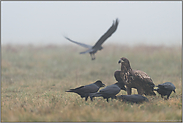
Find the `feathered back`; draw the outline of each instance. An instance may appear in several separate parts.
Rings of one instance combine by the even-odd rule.
[[[122,57],[119,61],[118,63],[121,63],[121,71],[120,75],[122,79],[127,86],[139,89],[142,88],[140,92],[141,93],[143,93],[147,95],[156,95],[153,91],[153,87],[155,86],[152,80],[145,72],[138,70],[132,70],[131,65],[130,67],[130,63],[128,59],[124,57]]]

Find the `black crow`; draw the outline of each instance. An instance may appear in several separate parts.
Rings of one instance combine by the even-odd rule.
[[[170,82],[165,82],[165,83],[157,85],[156,87],[159,87],[157,89],[153,89],[156,91],[160,94],[162,98],[164,98],[162,97],[167,95],[167,99],[169,99],[169,97],[173,90],[175,94],[176,92],[175,91],[176,87]]]
[[[156,95],[153,91],[154,86],[155,86],[152,80],[145,72],[138,70],[132,70],[131,65],[130,67],[130,63],[128,59],[124,57],[122,57],[119,61],[118,63],[121,63],[121,70],[120,74],[116,74],[117,77],[123,79],[121,80],[125,83],[127,90],[127,94],[130,95],[131,95],[131,88],[133,88],[137,89],[138,93],[138,94],[143,95],[141,94],[150,95]]]
[[[144,101],[148,101],[148,99],[147,98],[143,96],[138,94],[133,94],[135,95],[124,95],[116,96],[116,99],[121,100],[125,102],[138,103],[142,103]]]
[[[83,86],[77,87],[79,88],[71,89],[65,92],[73,92],[79,94],[81,97],[82,98],[86,97],[85,98],[85,100],[86,102],[90,93],[94,93],[98,91],[100,87],[104,87],[106,85],[104,84],[99,80],[95,82],[95,83]]]
[[[115,98],[115,95],[119,93],[122,88],[123,90],[123,86],[124,86],[122,83],[118,82],[112,85],[110,85],[106,87],[105,88],[100,90],[99,92],[95,93],[92,94],[92,92],[90,96],[92,101],[93,97],[104,97],[102,98],[107,99],[107,103],[109,98],[110,98],[114,99],[112,98]]]
[[[105,40],[106,42],[107,38],[108,38],[115,32],[118,26],[118,19],[116,19],[115,23],[114,21],[112,25],[105,34],[101,36],[99,40],[96,42],[94,46],[88,45],[83,43],[77,42],[72,40],[67,37],[65,37],[66,39],[83,47],[87,48],[89,49],[83,52],[80,52],[80,54],[90,53],[92,60],[96,59],[95,58],[95,54],[98,50],[102,50],[104,48],[101,46],[104,42]]]

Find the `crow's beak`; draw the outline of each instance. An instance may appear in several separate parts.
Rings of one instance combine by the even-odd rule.
[[[173,89],[174,93],[176,93],[175,90],[174,91]]]

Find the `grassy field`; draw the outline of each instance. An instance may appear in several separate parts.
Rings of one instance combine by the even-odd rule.
[[[96,53],[96,60],[92,61],[89,54],[80,55],[79,52],[86,50],[76,46],[56,46],[52,45],[42,46],[34,46],[30,45],[22,46],[3,45],[1,51],[2,51],[1,76],[1,87],[1,107],[1,115],[2,121],[14,121],[18,122],[23,121],[41,122],[48,121],[55,121],[53,122],[66,121],[74,122],[81,121],[95,121],[100,122],[105,121],[109,122],[136,121],[140,122],[143,121],[152,121],[150,122],[159,121],[159,122],[166,121],[173,121],[182,122],[182,80],[181,75],[182,71],[181,58],[181,47],[175,46],[168,47],[162,46],[137,46],[131,47],[120,45],[114,45],[104,45],[104,49]],[[65,91],[69,89],[88,84],[100,79],[104,84],[109,85],[116,82],[113,75],[115,70],[120,70],[120,66],[117,62],[122,57],[127,57],[131,64],[132,69],[138,69],[146,72],[153,80],[156,85],[168,81],[173,83],[176,87],[176,93],[172,93],[169,100],[162,99],[158,93],[157,96],[146,96],[150,101],[140,104],[132,104],[126,103],[116,100],[109,100],[109,103],[99,97],[92,102],[89,100],[86,102],[78,95],[74,93],[66,93]],[[119,95],[127,93],[125,91],[121,91]],[[137,93],[136,89],[133,89],[132,93]]]

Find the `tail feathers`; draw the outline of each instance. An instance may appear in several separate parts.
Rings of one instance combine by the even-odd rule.
[[[80,87],[73,89],[71,89],[65,92],[75,92],[80,89],[84,87],[85,86],[80,86]]]
[[[66,92],[75,92],[74,89],[69,89],[71,90],[65,91]]]

